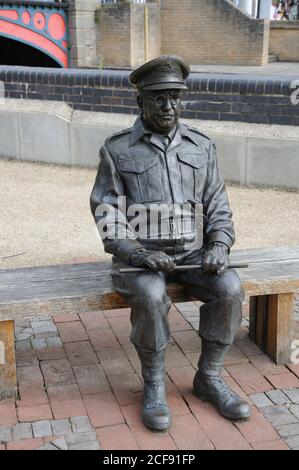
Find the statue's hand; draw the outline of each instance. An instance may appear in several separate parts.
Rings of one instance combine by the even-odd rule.
[[[161,251],[152,251],[144,249],[137,249],[132,252],[130,256],[130,262],[133,266],[140,267],[147,267],[154,271],[163,271],[170,272],[174,270],[175,264],[171,257]]]
[[[219,275],[223,274],[227,270],[229,263],[229,252],[228,247],[224,244],[220,242],[215,242],[209,245],[205,253],[202,266],[204,271],[211,273],[216,273]]]

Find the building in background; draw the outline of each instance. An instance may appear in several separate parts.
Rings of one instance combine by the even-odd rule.
[[[233,3],[238,7],[247,13],[255,18],[267,19],[274,20],[286,19],[293,20],[299,20],[299,0],[288,0],[284,1],[276,0],[233,0]],[[286,10],[286,15],[280,14]]]
[[[271,55],[273,60],[299,61],[299,50],[297,46],[299,38],[299,21],[270,21],[277,2],[269,0],[60,0],[0,0],[0,65],[21,65],[50,67],[113,68],[132,68],[162,54],[181,54],[190,64],[266,65]]]
[[[241,9],[247,13],[255,18],[259,17],[258,16],[258,7],[259,1],[257,0],[233,0],[233,3]]]
[[[67,13],[69,5],[68,1],[31,0],[29,1],[24,0],[20,1],[16,0],[0,0],[0,47],[1,53],[0,58],[1,64],[12,65],[23,65],[53,67],[68,67],[69,63],[68,24],[68,18]]]
[[[234,4],[247,13],[255,18],[268,19],[274,19],[274,15],[276,7],[273,5],[276,3],[271,0],[234,0]]]

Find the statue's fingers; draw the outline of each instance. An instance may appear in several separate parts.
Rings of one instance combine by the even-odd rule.
[[[159,252],[155,255],[155,259],[156,261],[159,265],[163,265],[165,262],[165,254],[160,252]]]
[[[159,259],[159,263],[160,263],[162,269],[167,271],[171,271],[174,269],[175,265],[174,261],[168,255],[164,253],[161,253],[161,255]]]
[[[168,272],[172,272],[175,268],[175,264],[173,260],[169,257],[168,257],[167,261],[166,265],[167,263],[167,270]]]
[[[211,254],[207,254],[204,258],[202,266],[204,272],[211,272],[211,266],[212,256]]]
[[[217,259],[216,263],[218,268],[223,267],[221,266],[225,266],[226,262],[225,261],[225,257],[223,256],[219,256]]]
[[[223,260],[222,262],[218,263],[217,270],[217,274],[220,275],[224,273],[227,269],[227,262],[226,264]]]
[[[157,271],[163,270],[165,269],[164,266],[165,262],[164,258],[163,253],[158,252],[151,256],[150,260],[152,264],[153,265],[155,266],[154,270]]]
[[[224,255],[220,257],[218,265],[218,271],[222,274],[228,269],[229,263],[229,257],[226,255]]]
[[[151,270],[156,271],[158,271],[159,267],[157,263],[153,260],[152,259],[148,259],[146,260],[146,264]]]
[[[218,261],[216,256],[211,256],[211,258],[209,268],[210,272],[213,273],[217,272],[218,266]]]
[[[166,271],[170,271],[174,269],[174,267],[173,263],[169,262],[170,261],[166,259],[160,264],[161,270]]]

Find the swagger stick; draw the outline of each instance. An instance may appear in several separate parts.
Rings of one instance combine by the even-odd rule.
[[[181,265],[175,266],[174,271],[180,271],[193,270],[202,268],[202,264],[196,264],[192,265]],[[150,268],[144,268],[132,267],[130,268],[123,268],[119,269],[120,274],[121,273],[131,273],[144,272],[150,270]],[[234,264],[229,264],[228,268],[239,269],[244,268],[248,268],[249,265],[244,263],[232,263]]]

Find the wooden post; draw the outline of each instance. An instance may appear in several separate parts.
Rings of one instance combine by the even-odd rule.
[[[249,300],[249,337],[254,341],[255,341],[256,335],[256,317],[257,301],[257,297],[255,296],[251,296]]]
[[[294,298],[294,293],[288,293],[284,294],[273,294],[265,296],[256,296],[250,298],[250,337],[262,350],[267,353],[272,360],[277,364],[286,364],[290,363],[291,348],[290,347],[292,339],[292,318]]]
[[[267,322],[268,296],[264,295],[257,297],[256,312],[256,337],[255,339],[257,344],[262,350],[262,351],[266,352],[267,330]]]
[[[9,320],[7,321],[0,321],[0,400],[7,398],[15,398],[17,395],[17,387],[16,364],[15,354],[14,337],[14,320]]]
[[[263,352],[266,352],[267,330],[268,308],[268,296],[264,295],[259,296],[252,296],[250,299],[250,321],[249,334],[250,338],[254,341]]]
[[[278,364],[290,364],[292,333],[292,319],[294,300],[294,293],[288,293],[286,294],[277,294],[269,295],[268,319],[267,332],[267,354]]]

